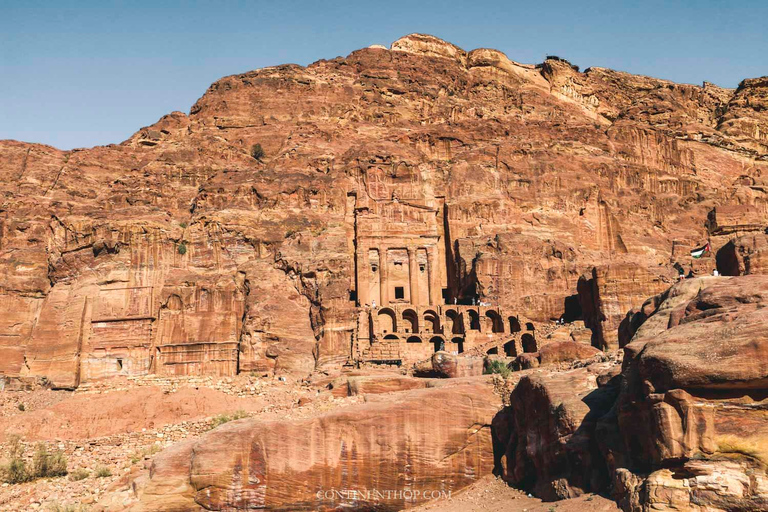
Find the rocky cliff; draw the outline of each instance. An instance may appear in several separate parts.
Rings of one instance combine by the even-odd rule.
[[[511,394],[511,405],[494,418],[495,433],[502,452],[505,479],[549,499],[569,498],[589,491],[609,493],[625,511],[637,512],[651,510],[741,511],[764,510],[768,506],[766,392],[768,373],[768,340],[765,321],[768,280],[765,276],[709,277],[684,280],[647,302],[629,329],[622,367],[606,368],[596,364],[562,373],[524,376]]]
[[[466,51],[431,36],[413,34],[384,47],[376,46],[306,66],[284,65],[226,77],[214,83],[187,113],[173,112],[120,144],[72,151],[12,141],[0,141],[0,374],[46,378],[58,388],[118,375],[228,375],[238,372],[309,374],[314,368],[337,367],[361,354],[359,312],[376,293],[379,305],[400,299],[423,305],[482,302],[512,311],[536,324],[563,317],[588,323],[596,346],[616,346],[615,330],[628,309],[668,287],[678,274],[673,265],[692,266],[689,250],[707,241],[707,214],[715,207],[738,205],[750,208],[762,226],[768,211],[765,178],[768,167],[767,79],[745,79],[736,90],[681,84],[599,68],[582,71],[554,57],[537,66],[520,64],[493,49]],[[394,284],[388,291],[366,287],[378,260]],[[398,277],[404,261],[411,266],[410,277]],[[377,247],[384,229],[392,244]],[[712,257],[699,269],[709,272],[716,266]]]

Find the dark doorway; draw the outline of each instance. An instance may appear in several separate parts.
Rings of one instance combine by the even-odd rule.
[[[570,323],[582,319],[582,311],[580,303],[578,299],[578,295],[574,294],[565,298],[564,303],[564,312],[562,318],[565,322]]]
[[[404,287],[395,287],[395,299],[404,299]]]
[[[526,333],[521,338],[523,348],[523,352],[528,353],[533,353],[537,352],[536,342],[534,337],[530,334]]]

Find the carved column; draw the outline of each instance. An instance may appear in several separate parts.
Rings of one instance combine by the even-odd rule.
[[[416,255],[416,248],[412,247],[408,247],[409,267],[410,289],[410,302],[414,305],[419,305],[419,293],[418,274],[419,270]]]
[[[380,250],[379,266],[380,284],[380,292],[381,306],[387,305],[389,303],[388,290],[388,247],[381,247]]]
[[[368,247],[357,247],[357,280],[356,284],[357,288],[358,305],[362,306],[366,304],[370,304],[370,290],[369,277],[371,273],[369,258],[369,251]]]
[[[429,301],[430,305],[436,305],[440,304],[440,293],[441,293],[439,281],[439,275],[437,267],[437,263],[436,247],[432,246],[427,248],[428,264],[429,278],[428,276],[429,284]]]

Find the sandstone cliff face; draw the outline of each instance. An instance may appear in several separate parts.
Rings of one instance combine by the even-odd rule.
[[[494,465],[490,424],[501,402],[488,383],[474,383],[435,389],[407,391],[383,401],[353,406],[312,418],[284,421],[241,420],[218,428],[198,439],[175,446],[156,457],[149,472],[134,477],[122,495],[116,495],[113,510],[134,510],[170,511],[175,510],[335,510],[346,508],[361,510],[400,510],[429,499],[432,491],[442,492],[455,491],[490,473]],[[358,495],[340,493],[359,490]]]
[[[0,374],[46,378],[59,387],[73,387],[88,380],[147,373],[224,375],[239,371],[304,375],[318,367],[335,367],[357,356],[353,348],[360,333],[358,310],[377,290],[362,273],[369,256],[392,254],[394,266],[411,263],[411,280],[404,278],[407,300],[417,304],[489,302],[538,323],[581,313],[573,308],[579,276],[604,263],[628,265],[638,282],[615,270],[616,284],[597,282],[601,312],[590,319],[599,345],[616,343],[607,332],[621,321],[623,310],[666,287],[671,263],[706,239],[705,216],[713,206],[742,203],[765,215],[767,201],[761,179],[766,170],[765,78],[745,80],[737,90],[686,85],[596,68],[581,73],[556,58],[537,66],[518,64],[494,49],[466,51],[431,36],[410,35],[386,47],[372,47],[307,66],[279,66],[226,77],[213,84],[187,114],[173,112],[118,145],[70,151],[12,141],[0,141]],[[398,275],[392,270],[390,300],[397,301]],[[263,159],[250,156],[255,143],[264,149]],[[392,245],[376,246],[383,231]],[[406,242],[413,252],[399,256]],[[430,274],[421,283],[419,269]]]

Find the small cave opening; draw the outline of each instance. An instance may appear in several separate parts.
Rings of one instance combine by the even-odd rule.
[[[564,298],[564,312],[561,318],[564,322],[569,323],[583,319],[583,315],[581,305],[578,298],[578,294],[568,296]]]
[[[122,371],[123,369],[123,359],[118,358],[117,360],[116,358],[116,363],[117,371]]]
[[[739,262],[736,252],[736,247],[733,241],[730,241],[718,250],[715,257],[716,261],[716,268],[719,274],[725,276],[739,276],[740,274]]]

